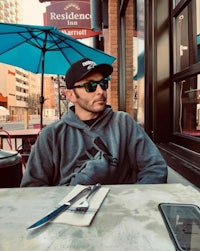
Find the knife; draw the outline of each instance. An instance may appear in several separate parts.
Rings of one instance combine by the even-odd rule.
[[[66,210],[73,204],[78,200],[85,195],[86,192],[90,191],[92,187],[90,186],[89,186],[80,191],[80,192],[67,202],[56,209],[38,221],[36,222],[32,225],[27,228],[28,230],[32,230],[33,229],[38,228],[46,224],[55,218],[60,214]]]

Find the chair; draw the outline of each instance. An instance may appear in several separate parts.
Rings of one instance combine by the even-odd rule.
[[[8,145],[11,151],[12,150],[13,150],[11,138],[8,132],[1,127],[0,126],[0,131],[4,132],[7,136],[6,140],[7,140]],[[2,143],[2,141],[0,142]],[[1,145],[2,148],[2,144]]]
[[[28,160],[29,156],[33,146],[34,146],[35,142],[37,138],[35,139],[22,139],[22,144],[19,146],[18,146],[17,150],[20,155],[21,155],[22,159],[22,161],[24,168],[26,168],[26,164]],[[39,133],[37,136],[38,138]]]
[[[22,171],[22,164],[21,157],[18,153],[17,151],[5,151],[1,149],[0,150],[0,187],[2,188],[19,187],[20,185],[23,174]]]
[[[14,150],[16,151],[20,154],[21,158],[21,161],[24,168],[26,168],[26,164],[28,160],[29,154],[30,156],[31,149],[34,143],[35,143],[35,139],[33,140],[34,139],[30,140],[32,139],[25,139],[27,140],[22,139],[22,144],[16,148],[16,146],[15,147],[16,149]],[[8,145],[11,151],[13,151],[14,147],[13,149],[12,141],[11,137],[8,131],[4,130],[1,126],[0,131],[4,132],[7,136],[6,140],[7,140]],[[38,134],[39,136],[39,133]]]

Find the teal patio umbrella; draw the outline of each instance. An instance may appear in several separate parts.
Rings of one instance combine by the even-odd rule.
[[[95,61],[97,63],[104,63],[111,64],[114,62],[115,58],[105,53],[104,52],[88,46],[77,40],[59,31],[56,27],[48,26],[40,26],[16,24],[0,23],[0,62],[19,67],[31,72],[41,74],[41,91],[40,102],[41,106],[40,119],[40,126],[43,127],[43,110],[44,98],[43,94],[44,82],[44,74],[51,74],[64,75],[71,64],[85,57]]]

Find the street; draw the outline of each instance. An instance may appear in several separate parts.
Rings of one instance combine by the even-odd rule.
[[[8,122],[3,121],[1,122],[0,120],[0,127],[1,127],[5,130],[16,130],[25,129],[24,121],[16,121],[12,122],[8,121]],[[57,117],[53,117],[51,118],[43,118],[43,121],[44,125],[47,125],[52,123],[57,120],[59,119]],[[29,121],[29,127],[30,129],[34,127],[34,125],[39,125],[40,123],[40,119],[34,119]]]

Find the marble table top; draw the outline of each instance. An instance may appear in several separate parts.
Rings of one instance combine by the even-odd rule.
[[[132,251],[175,251],[174,245],[170,238],[158,208],[158,204],[163,202],[192,203],[200,206],[200,192],[191,187],[178,184],[159,184],[157,185],[115,185],[107,186],[110,190],[94,219],[92,223],[89,227],[80,227],[56,223],[51,223],[33,231],[26,230],[27,227],[44,216],[56,207],[60,201],[74,188],[72,187],[48,187],[26,188],[0,188],[0,251],[14,251],[19,249],[21,251],[85,251]]]

